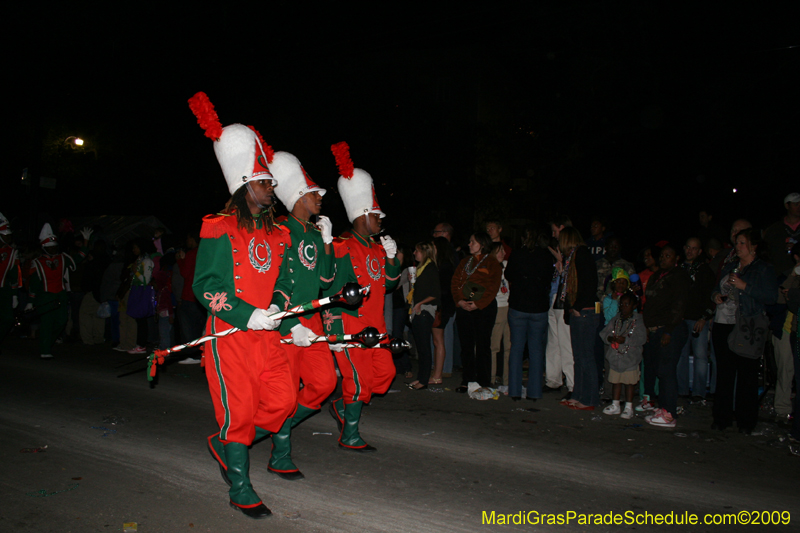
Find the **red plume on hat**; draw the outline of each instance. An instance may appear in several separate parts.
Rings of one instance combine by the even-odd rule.
[[[190,108],[193,113],[197,118],[198,123],[205,132],[205,135],[215,141],[219,140],[222,134],[222,126],[213,105],[210,101],[207,95],[203,92],[198,92],[188,100]]]
[[[340,142],[331,146],[332,154],[333,152],[341,176],[347,179],[353,178],[354,166],[350,156],[349,147],[346,142]]]
[[[261,144],[262,149],[267,160],[267,163],[272,163],[274,158],[274,151],[270,145],[266,143],[258,130],[256,130],[254,126],[250,125],[248,127],[255,133]]]

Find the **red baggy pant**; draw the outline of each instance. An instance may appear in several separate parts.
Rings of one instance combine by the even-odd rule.
[[[355,348],[351,349],[347,348],[335,354],[342,377],[343,400],[346,405],[358,401],[369,402],[373,394],[383,394],[388,390],[395,376],[396,371],[390,351],[379,348],[365,349]]]
[[[232,442],[250,445],[254,439],[256,426],[270,432],[278,432],[286,419],[296,408],[297,392],[285,351],[280,347],[280,336],[277,332],[265,331],[240,331],[231,335],[209,341],[205,345],[205,368],[216,418],[220,429],[220,440],[225,444]],[[215,317],[211,317],[207,325],[206,334],[216,333],[231,328],[227,323]]]

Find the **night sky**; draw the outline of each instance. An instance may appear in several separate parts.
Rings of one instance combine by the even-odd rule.
[[[509,7],[464,3],[413,8],[409,3],[351,4],[331,2],[300,9],[297,2],[225,3],[186,10],[177,7],[77,1],[48,8],[16,7],[6,12],[3,59],[6,91],[1,211],[18,227],[60,217],[111,214],[157,215],[177,234],[198,226],[201,216],[221,209],[229,194],[212,149],[186,102],[197,91],[207,92],[224,125],[237,122],[255,126],[274,149],[294,153],[318,184],[329,189],[324,208],[338,233],[348,226],[335,186],[338,174],[329,145],[348,141],[354,165],[372,173],[389,233],[413,243],[443,219],[451,220],[464,238],[485,217],[500,217],[509,231],[529,220],[546,220],[556,212],[567,212],[586,238],[591,215],[606,216],[612,229],[637,247],[662,238],[683,239],[697,227],[697,209],[707,206],[726,227],[735,216],[747,216],[764,225],[780,217],[784,195],[800,188],[798,78],[800,55],[797,10],[783,3],[762,5],[625,2],[531,2]],[[41,176],[57,179],[55,191],[20,185],[23,167],[35,182]],[[87,140],[83,149],[74,149],[63,140],[74,135]]]

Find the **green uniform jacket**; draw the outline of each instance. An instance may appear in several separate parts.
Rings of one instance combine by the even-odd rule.
[[[288,247],[273,294],[272,303],[284,310],[320,298],[320,292],[330,287],[334,280],[334,255],[332,249],[330,254],[325,254],[325,247],[319,229],[313,224],[307,221],[303,221],[290,214],[284,225],[290,232],[292,244]],[[280,326],[280,332],[282,336],[288,335],[292,327],[301,322],[297,317],[283,319]]]

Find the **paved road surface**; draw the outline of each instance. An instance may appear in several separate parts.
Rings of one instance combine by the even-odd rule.
[[[0,451],[4,467],[0,474],[0,532],[121,532],[123,522],[137,522],[139,532],[216,532],[220,531],[337,532],[617,531],[644,530],[717,531],[746,530],[741,526],[587,526],[573,520],[567,525],[482,525],[483,513],[550,513],[735,513],[742,510],[790,511],[790,526],[756,527],[757,531],[800,531],[800,498],[796,487],[800,474],[800,459],[776,442],[778,433],[747,437],[731,431],[723,434],[709,430],[710,407],[690,406],[675,430],[650,427],[639,418],[631,421],[561,408],[552,394],[539,401],[475,401],[450,391],[410,391],[399,376],[392,387],[399,391],[376,399],[363,412],[362,433],[379,453],[363,456],[336,449],[336,426],[325,410],[295,429],[294,457],[307,479],[290,483],[266,472],[270,441],[259,442],[251,450],[252,483],[275,515],[264,521],[253,521],[227,507],[227,489],[205,447],[205,437],[217,430],[204,376],[199,365],[168,365],[155,388],[149,388],[143,372],[119,379],[116,375],[137,367],[114,368],[133,357],[102,347],[60,345],[53,360],[38,360],[32,340],[8,339],[0,357]],[[21,449],[47,445],[45,453],[20,453]],[[451,390],[458,384],[455,377],[444,384]],[[625,428],[635,422],[647,427]]]

